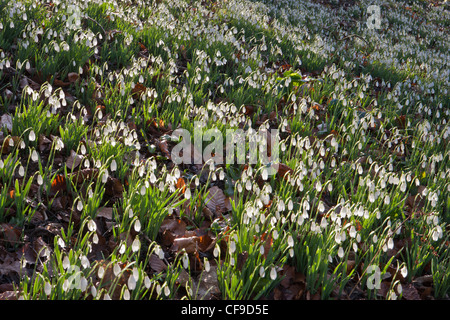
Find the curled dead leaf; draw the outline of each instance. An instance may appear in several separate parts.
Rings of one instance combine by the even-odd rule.
[[[22,234],[21,230],[9,224],[5,223],[1,223],[0,226],[0,240],[3,242],[14,244],[20,242],[21,234]]]
[[[179,252],[184,249],[188,254],[192,254],[196,252],[200,241],[200,238],[196,236],[193,236],[189,237],[183,237],[174,239],[173,245],[171,249],[172,251]]]
[[[171,159],[171,155],[168,148],[168,144],[166,140],[161,140],[163,141],[158,141],[157,144],[159,148],[163,154],[166,158]]]
[[[208,191],[208,193],[205,200],[207,208],[217,215],[219,215],[225,212],[230,210],[231,205],[229,201],[226,197],[223,191],[219,187],[215,186],[212,186]]]
[[[6,127],[7,131],[10,132],[12,131],[12,116],[8,114],[4,114],[1,116],[0,123],[0,127]]]
[[[149,260],[149,264],[151,268],[151,269],[158,273],[161,272],[165,271],[167,269],[167,265],[155,254],[151,254]]]
[[[72,83],[76,82],[79,78],[80,77],[78,73],[72,72],[67,74],[69,75],[67,76],[70,83]]]
[[[176,183],[176,188],[182,192],[184,194],[186,190],[186,185],[185,181],[183,177],[182,177],[178,178],[178,179]]]
[[[286,179],[287,177],[287,175],[293,174],[294,171],[290,167],[283,163],[280,163],[276,166],[278,166],[277,171],[277,175],[279,178],[283,178]]]
[[[167,218],[162,223],[160,228],[160,232],[162,232],[166,231],[170,232],[175,236],[179,237],[185,235],[187,225],[186,224],[183,220],[179,219],[175,219]]]
[[[66,181],[64,175],[60,174],[56,175],[51,184],[51,193],[55,194],[58,192],[66,190],[67,186],[66,185]]]
[[[66,163],[66,167],[72,170],[73,170],[78,167],[81,163],[84,157],[80,155],[79,155],[73,150],[71,150],[70,156],[67,158]]]
[[[132,94],[138,96],[138,97],[143,93],[145,92],[147,88],[142,84],[140,83],[136,83],[133,89],[132,90]]]
[[[101,217],[110,220],[112,220],[113,214],[113,208],[111,207],[100,207],[97,211],[97,217]]]

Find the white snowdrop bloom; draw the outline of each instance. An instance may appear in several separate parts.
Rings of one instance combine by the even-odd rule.
[[[25,170],[23,166],[22,165],[19,167],[18,174],[22,177],[23,177],[25,173]]]
[[[354,226],[351,226],[350,229],[349,234],[351,238],[355,238],[356,236],[356,230]]]
[[[259,274],[261,278],[264,278],[265,276],[265,269],[262,265],[259,270]]]
[[[119,248],[119,252],[120,254],[124,254],[126,250],[126,247],[124,243],[122,243]]]
[[[87,227],[88,225],[88,230],[92,232],[96,231],[97,227],[96,223],[92,220],[90,219],[88,222]]]
[[[406,265],[405,264],[401,270],[400,269],[402,277],[405,278],[406,278],[408,274],[408,270]]]
[[[51,294],[52,286],[49,282],[46,282],[44,287],[44,291],[47,296],[49,296]]]
[[[400,190],[401,192],[405,192],[407,188],[407,187],[406,183],[402,182],[401,184],[400,182]]]
[[[342,242],[341,233],[337,232],[336,231],[335,237],[335,241],[338,245],[339,244]]]
[[[329,182],[327,186],[328,190],[328,192],[332,192],[333,188],[333,186],[331,182]]]
[[[289,247],[293,247],[294,245],[294,240],[292,236],[290,235],[289,234],[287,241]]]
[[[402,287],[401,283],[398,283],[396,289],[397,287],[397,292],[399,295],[402,294]]]
[[[116,263],[113,268],[113,272],[116,277],[120,274],[121,270],[121,266],[120,268],[119,264]]]
[[[236,245],[234,241],[231,241],[229,246],[229,250],[230,254],[233,254],[234,253],[236,249]]]
[[[322,185],[319,179],[318,181],[317,179],[316,186],[315,185],[317,192],[321,192],[322,188]]]
[[[170,293],[171,292],[169,287],[166,285],[164,288],[164,293],[166,297],[169,297]]]
[[[36,150],[33,150],[31,155],[31,159],[33,162],[37,162],[38,160],[38,154]]]
[[[267,180],[268,178],[268,172],[266,168],[265,167],[262,171],[262,178],[263,180]]]
[[[105,273],[105,268],[104,270],[103,266],[100,266],[98,270],[98,276],[101,280],[102,279]]]
[[[206,257],[204,260],[204,267],[206,272],[209,272],[210,270],[210,264],[208,259]]]
[[[217,246],[216,246],[213,251],[214,258],[215,256],[217,258],[219,255],[219,250]]]
[[[69,288],[69,282],[67,278],[63,283],[62,288],[64,292],[67,292]]]
[[[160,296],[161,292],[162,292],[162,288],[160,284],[158,283],[156,287],[156,291],[158,296]]]
[[[32,129],[29,134],[29,141],[35,141],[36,137],[35,133]]]
[[[138,238],[136,238],[132,243],[132,250],[133,252],[137,252],[139,250],[140,246],[140,242]]]
[[[247,180],[246,183],[245,187],[247,191],[250,191],[252,187],[251,181],[249,180]]]
[[[83,292],[85,292],[87,288],[88,283],[86,278],[83,275],[80,280],[80,284],[79,289]]]
[[[145,274],[144,281],[144,286],[148,289],[149,289],[151,285],[151,281],[149,277],[146,275]]]
[[[291,211],[293,210],[293,203],[292,199],[289,199],[288,204],[288,210]]]
[[[140,193],[143,197],[145,195],[147,190],[144,184],[143,184],[140,189]]]
[[[320,200],[318,207],[319,212],[323,213],[325,211],[325,207],[323,202],[321,201]]]
[[[191,197],[191,193],[190,188],[186,188],[184,195],[186,199],[190,199]]]
[[[433,230],[432,237],[433,241],[436,241],[440,239],[443,235],[442,228],[439,226],[438,226]]]
[[[128,288],[125,288],[123,295],[124,300],[130,300],[130,290],[129,292]]]
[[[87,257],[83,255],[82,257],[81,255],[81,264],[83,268],[86,268],[90,266],[90,263]]]
[[[130,275],[130,277],[128,279],[127,285],[130,290],[134,290],[136,286],[136,280],[134,276],[135,275]]]
[[[342,247],[339,247],[338,251],[338,255],[341,259],[344,255],[344,251]]]
[[[156,254],[158,255],[159,259],[163,260],[164,258],[164,251],[165,250],[161,249],[162,248],[158,246],[156,249]]]
[[[78,211],[82,211],[83,207],[83,204],[81,200],[78,200],[77,205],[77,209]]]
[[[394,245],[394,243],[393,238],[389,238],[389,241],[388,239],[387,245],[388,249],[393,249]]]
[[[374,234],[372,240],[375,244],[378,240],[378,238],[376,234]]]
[[[185,253],[182,258],[183,267],[186,269],[189,267],[189,258],[187,254]]]
[[[117,161],[116,163],[115,159],[113,159],[110,166],[111,171],[113,171],[113,172],[117,170]]]
[[[439,217],[436,215],[434,215],[433,219],[433,223],[436,227],[439,223]]]
[[[275,267],[272,267],[271,270],[270,274],[270,278],[273,280],[275,280],[277,276],[277,273]]]
[[[59,237],[58,238],[57,242],[58,244],[61,248],[65,248],[65,243],[63,239]]]
[[[63,267],[66,271],[70,266],[70,262],[68,256],[65,256],[63,260]]]
[[[279,212],[283,212],[285,209],[285,205],[283,200],[281,198],[278,203],[277,208]]]
[[[135,223],[134,224],[134,229],[136,232],[140,232],[141,228],[141,224],[139,219],[136,219]]]

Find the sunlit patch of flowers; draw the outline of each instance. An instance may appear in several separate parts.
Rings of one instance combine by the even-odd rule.
[[[446,276],[436,265],[448,263],[449,159],[449,83],[448,34],[441,24],[450,17],[443,7],[387,1],[361,1],[340,6],[312,1],[269,1],[231,0],[206,3],[199,1],[136,1],[131,6],[122,1],[58,1],[49,2],[19,1],[6,3],[0,16],[0,73],[9,79],[1,93],[5,107],[17,105],[10,119],[2,116],[1,203],[0,222],[9,223],[9,208],[22,212],[17,225],[28,224],[41,206],[52,210],[68,199],[73,202],[58,214],[67,210],[83,219],[75,236],[72,222],[43,249],[38,277],[25,277],[20,283],[21,299],[110,299],[173,298],[178,294],[194,297],[192,285],[199,271],[216,271],[215,283],[223,299],[260,298],[272,294],[281,281],[284,266],[293,266],[306,277],[306,294],[337,298],[359,286],[372,299],[378,292],[367,287],[368,266],[380,267],[385,280],[395,272],[404,284],[425,272],[427,264],[432,265],[436,293],[447,294]],[[174,143],[169,136],[175,128],[196,129],[215,129],[225,135],[226,129],[278,129],[280,133],[280,162],[290,169],[269,176],[267,168],[274,164],[236,165],[174,166],[168,154]],[[203,203],[211,186],[220,188],[229,204],[225,210]],[[381,30],[366,28],[368,5],[378,5],[382,12]],[[168,218],[175,225],[189,224],[185,235],[160,231],[161,224]],[[92,258],[97,246],[105,245],[106,233],[111,254],[100,262]],[[166,244],[177,238],[194,240],[189,252]],[[402,296],[401,283],[392,280],[386,298],[394,299]],[[69,198],[50,204],[52,187]],[[107,217],[107,230],[99,233],[97,212]],[[199,254],[206,233],[216,242]],[[79,170],[86,175],[79,181],[70,180]],[[61,185],[55,184],[56,177],[65,177]],[[35,190],[30,187],[35,179],[39,185]],[[72,167],[65,165],[70,154]],[[27,200],[36,196],[37,204]]]

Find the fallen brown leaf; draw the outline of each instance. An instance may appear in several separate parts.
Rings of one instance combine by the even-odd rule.
[[[110,220],[112,220],[113,214],[113,208],[111,207],[100,207],[97,211],[97,217],[101,217]]]
[[[173,245],[171,249],[171,250],[175,252],[179,252],[184,249],[186,253],[191,254],[196,252],[200,241],[200,238],[196,236],[192,236],[190,237],[182,237],[174,239]]]
[[[79,78],[80,77],[78,73],[72,72],[67,74],[69,75],[67,76],[70,83],[72,83],[76,82]]]
[[[229,199],[228,202],[224,193],[219,187],[215,186],[212,186],[208,191],[208,193],[205,199],[206,205],[211,211],[217,215],[219,215],[227,211],[229,211],[230,207]]]
[[[55,194],[58,192],[66,190],[67,186],[66,185],[66,181],[64,175],[60,174],[59,174],[57,175],[56,175],[51,184],[51,191],[54,195]]]
[[[12,131],[12,116],[8,114],[4,114],[1,116],[0,123],[0,127],[6,127],[7,131],[10,132]]]
[[[5,223],[1,223],[0,226],[0,240],[3,242],[14,244],[20,242],[21,235],[22,233],[20,229],[16,228],[9,224]]]
[[[162,223],[160,228],[160,232],[168,231],[172,233],[174,235],[178,237],[186,235],[185,234],[187,225],[186,224],[183,220],[179,219],[166,218]]]
[[[417,290],[414,286],[413,284],[409,283],[410,284],[406,284],[402,285],[402,295],[404,299],[409,300],[421,300],[420,296]]]
[[[84,157],[80,155],[79,155],[73,150],[69,151],[71,152],[70,156],[67,158],[66,163],[66,167],[72,170],[73,170],[78,167],[81,163]]]
[[[4,291],[6,292],[0,293],[0,300],[17,300],[17,297],[19,293],[18,291]]]
[[[293,173],[293,169],[290,168],[290,167],[283,163],[279,163],[278,166],[277,171],[277,175],[279,178],[283,178],[285,179],[287,178],[287,174],[291,174]]]
[[[159,273],[166,270],[167,269],[167,265],[155,254],[151,254],[149,261],[150,268],[156,272],[157,273]]]

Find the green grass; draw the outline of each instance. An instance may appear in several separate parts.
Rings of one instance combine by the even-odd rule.
[[[31,0],[15,2],[0,0],[0,109],[1,117],[0,202],[0,248],[21,261],[23,269],[1,275],[0,284],[12,282],[17,299],[312,299],[406,299],[402,286],[424,299],[449,299],[448,234],[450,219],[449,122],[448,31],[448,5],[429,6],[427,1],[390,1],[380,4],[383,18],[382,30],[369,30],[366,25],[368,1],[350,2],[345,10],[333,1],[183,1],[105,1],[45,3]],[[263,160],[241,164],[175,164],[170,154],[177,142],[170,138],[176,128],[189,130],[192,140],[196,122],[204,133],[216,128],[226,142],[228,129],[277,129],[280,137],[279,161],[283,164],[275,175],[265,176],[271,163]],[[369,287],[374,278],[373,270],[379,270],[383,289]],[[424,275],[433,278],[429,291],[416,284]],[[246,156],[255,148],[247,141],[244,148]],[[198,153],[209,149],[206,140]]]

